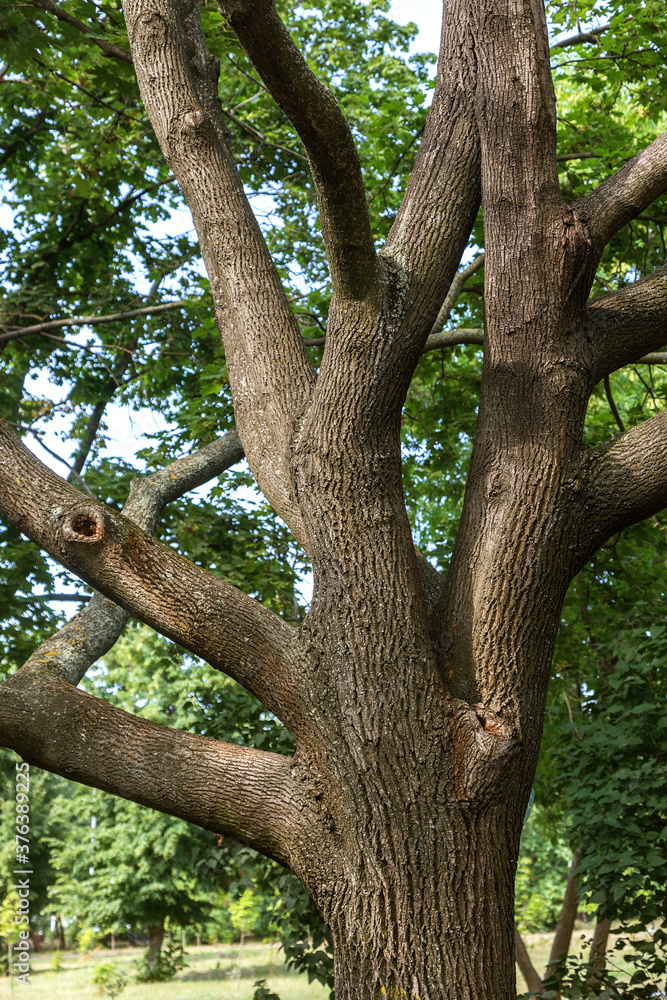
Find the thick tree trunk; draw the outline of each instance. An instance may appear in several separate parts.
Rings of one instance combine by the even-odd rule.
[[[514,956],[512,868],[506,851],[498,851],[489,834],[503,838],[491,817],[471,814],[464,808],[454,814],[448,831],[415,832],[408,843],[402,844],[394,837],[395,854],[390,865],[377,849],[384,838],[384,829],[369,830],[368,852],[354,860],[355,873],[339,898],[332,900],[332,913],[327,914],[334,940],[336,1000],[377,1000],[378,996],[425,1000],[516,1000]]]
[[[164,921],[161,921],[159,924],[148,926],[148,966],[150,970],[154,970],[158,962],[161,950],[164,934]]]

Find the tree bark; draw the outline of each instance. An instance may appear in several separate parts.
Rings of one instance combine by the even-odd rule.
[[[605,918],[597,922],[592,940],[589,961],[592,968],[591,972],[587,980],[587,984],[593,989],[600,986],[600,973],[604,971],[606,963],[606,953],[609,935],[611,927],[611,922],[609,918]]]
[[[148,927],[148,954],[147,956],[148,966],[151,971],[155,970],[159,960],[164,934],[164,919],[157,924],[152,925]]]
[[[667,503],[664,413],[592,453],[581,444],[587,403],[602,370],[605,342],[618,362],[619,311],[634,317],[638,354],[658,345],[665,276],[586,308],[604,240],[667,185],[666,142],[657,142],[581,203],[566,205],[557,186],[555,100],[549,67],[547,27],[542,0],[445,0],[437,85],[413,176],[385,247],[375,252],[352,135],[332,94],[320,85],[284,29],[272,0],[221,0],[220,6],[271,92],[302,136],[312,168],[334,287],[322,364],[317,376],[234,164],[218,97],[217,62],[208,51],[193,0],[125,0],[125,13],[141,94],[163,152],[192,210],[210,280],[244,452],[261,489],[313,559],[314,595],[306,620],[293,629],[251,598],[159,543],[128,516],[86,499],[39,463],[0,422],[0,509],[14,525],[109,599],[244,685],[287,725],[298,747],[294,758],[219,743],[132,717],[74,687],[77,668],[66,674],[37,654],[1,687],[0,740],[36,764],[184,818],[253,846],[295,872],[310,892],[333,934],[336,1000],[515,1000],[513,888],[520,835],[538,755],[552,654],[566,588],[587,558],[613,532]],[[446,582],[416,554],[402,490],[400,419],[410,382],[470,235],[481,197],[485,226],[484,357],[479,415],[458,534]],[[564,910],[561,939],[571,935],[572,906]]]
[[[576,878],[580,860],[580,854],[577,850],[573,856],[571,867],[569,872],[561,911],[553,942],[548,966],[545,974],[545,978],[549,977],[560,959],[568,954],[577,913],[579,898],[576,883]]]

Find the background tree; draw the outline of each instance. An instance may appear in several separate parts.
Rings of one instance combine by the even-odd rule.
[[[552,26],[577,32],[556,42],[554,73],[549,68],[546,18],[539,2],[445,4],[441,53],[435,91],[414,163],[420,127],[404,131],[379,109],[396,74],[395,94],[423,94],[419,71],[382,58],[392,37],[380,5],[281,6],[300,53],[272,5],[235,3],[205,10],[206,47],[194,6],[127,0],[130,55],[113,5],[96,10],[38,4],[46,18],[8,14],[14,41],[24,33],[26,58],[41,66],[55,27],[86,52],[78,79],[48,63],[44,76],[83,92],[105,122],[134,118],[127,147],[156,168],[149,181],[173,190],[132,90],[131,61],[162,152],[193,212],[225,353],[224,367],[212,344],[195,388],[181,389],[188,367],[168,345],[157,358],[179,374],[163,397],[183,405],[172,446],[210,439],[230,421],[228,377],[243,449],[259,487],[312,560],[316,587],[309,613],[297,628],[217,577],[182,557],[152,539],[163,505],[237,461],[241,451],[233,433],[136,484],[121,516],[46,471],[3,424],[3,512],[11,524],[103,594],[3,684],[0,710],[2,740],[39,764],[243,840],[295,871],[312,894],[334,938],[337,995],[371,997],[380,989],[419,996],[513,996],[512,886],[521,827],[535,767],[556,630],[567,585],[607,538],[661,509],[666,500],[661,399],[650,382],[656,416],[601,446],[584,435],[587,404],[601,382],[613,413],[611,373],[665,344],[664,268],[638,284],[627,284],[662,263],[660,197],[667,177],[660,99],[664,14],[645,4],[596,5],[610,20],[581,32],[577,19],[594,8],[552,5]],[[241,682],[285,723],[298,747],[292,758],[160,727],[73,687],[116,639],[126,620],[118,605]],[[69,254],[87,208],[85,196],[54,245],[50,233],[29,276],[17,273],[4,342],[18,352],[10,374],[18,387],[27,368],[21,342],[53,333],[75,284]],[[441,414],[423,434],[415,391],[430,380],[417,366],[424,347],[482,340],[484,349],[478,418],[472,397],[461,430],[447,437]],[[266,100],[281,130],[254,134],[290,162],[288,173],[275,173],[269,157],[236,167],[225,123],[239,117],[218,77],[217,55],[254,86],[252,103]],[[484,332],[478,328],[441,336],[460,290],[483,260],[457,268],[466,245],[484,246]],[[252,192],[266,182],[282,216],[263,236],[250,211],[242,183]],[[407,511],[415,508],[420,481],[425,517],[414,516],[416,540],[435,538],[442,564],[451,555],[446,581],[415,551]],[[95,442],[95,415],[124,374],[108,363],[81,440]],[[592,91],[606,96],[585,106],[585,150],[576,117],[559,130],[551,80],[560,86],[560,118]],[[324,46],[323,16],[352,24],[351,44]],[[409,453],[403,504],[399,426],[405,397]],[[46,310],[33,306],[38,285],[62,261]],[[427,516],[454,480],[445,530]],[[302,334],[304,315],[327,330],[324,350]],[[44,131],[85,176],[90,167],[50,128]],[[124,97],[106,73],[110,58],[128,75]],[[115,337],[107,349],[135,357],[134,341]],[[126,196],[121,184],[116,203],[93,222],[98,233]],[[618,290],[588,303],[595,280]],[[30,574],[47,573],[44,558],[32,554]],[[124,321],[143,320],[124,298]],[[560,56],[596,44],[594,56]],[[142,747],[129,767],[123,745]],[[424,387],[426,401],[453,394]],[[584,165],[559,178],[558,163]],[[341,96],[338,105],[312,69]],[[655,141],[622,167],[628,152]],[[179,324],[186,345],[194,334]]]

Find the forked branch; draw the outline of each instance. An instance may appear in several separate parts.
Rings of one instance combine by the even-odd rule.
[[[124,9],[140,93],[166,160],[176,176],[193,216],[211,285],[217,323],[223,339],[238,428],[251,469],[262,491],[299,539],[305,541],[292,481],[289,460],[294,421],[308,400],[316,377],[279,277],[247,199],[233,159],[218,93],[218,64],[206,47],[199,18],[199,5],[188,0],[125,0]]]
[[[344,297],[363,299],[375,284],[377,277],[377,263],[359,158],[350,128],[333,94],[313,73],[280,17],[272,0],[218,0],[218,5],[275,101],[295,128],[305,147],[317,191],[321,225],[335,292]]]
[[[299,795],[290,773],[291,758],[221,742],[162,726],[118,709],[37,666],[21,670],[4,682],[0,699],[0,745],[13,749],[29,762],[63,776],[102,789],[222,834],[228,834],[287,865],[290,861],[291,826],[298,813],[292,801]]]
[[[293,720],[294,696],[289,679],[296,632],[261,604],[156,541],[126,517],[86,498],[41,463],[19,440],[5,422],[0,422],[0,512],[16,527],[67,568],[136,617],[243,684],[289,727]]]
[[[573,205],[574,212],[583,220],[587,222],[589,233],[599,253],[616,232],[650,206],[652,202],[667,190],[667,132],[664,132],[650,145],[631,159],[620,169],[589,195]]]

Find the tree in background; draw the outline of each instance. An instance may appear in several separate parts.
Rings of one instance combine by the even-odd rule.
[[[433,99],[424,123],[424,68],[386,54],[399,32],[383,17],[384,4],[227,4],[199,9],[173,0],[125,0],[130,50],[114,3],[97,9],[42,0],[34,17],[22,10],[6,14],[19,116],[9,161],[16,197],[35,193],[35,213],[24,218],[31,241],[8,238],[9,290],[4,341],[12,352],[5,412],[1,508],[13,528],[6,540],[10,579],[22,550],[30,582],[49,571],[43,556],[19,546],[19,531],[99,591],[82,612],[1,686],[0,738],[35,763],[246,842],[291,869],[310,891],[333,936],[337,996],[514,997],[512,889],[521,828],[536,764],[555,637],[568,585],[608,538],[662,509],[667,499],[661,386],[649,379],[651,419],[600,442],[585,421],[603,398],[617,412],[611,374],[629,364],[657,364],[665,333],[664,213],[658,201],[667,186],[664,128],[664,12],[646,3],[549,5],[552,28],[575,33],[555,41],[550,66],[545,9],[530,0],[445,3],[441,52]],[[240,682],[285,724],[297,746],[292,757],[162,726],[74,687],[123,630],[128,611]],[[220,579],[220,563],[181,520],[153,540],[163,507],[238,461],[242,450],[234,433],[212,440],[230,424],[230,385],[240,440],[255,481],[312,561],[316,589],[308,614],[250,583],[252,597]],[[40,361],[68,388],[82,447],[70,476],[79,483],[109,400],[124,381],[144,379],[176,426],[158,438],[150,472],[188,442],[191,453],[135,483],[120,515],[118,481],[100,459],[85,476],[90,497],[45,469],[8,428],[40,435],[45,404],[30,396],[29,364]],[[137,220],[157,217],[178,201],[171,169],[193,214],[208,275],[199,303],[154,300],[166,276],[195,258],[193,244],[140,240]],[[85,302],[117,308],[103,317],[115,337],[69,348],[63,324],[81,325]],[[424,349],[483,342],[484,361],[434,361]],[[245,193],[268,192],[276,217],[259,230]],[[137,259],[152,282],[139,308],[132,276]],[[463,314],[473,326],[442,336],[442,324]],[[282,535],[283,564],[293,577],[296,548]],[[80,358],[90,352],[104,361],[93,380]],[[414,548],[415,539],[447,570],[445,578]],[[456,299],[483,265],[483,285]],[[23,346],[31,337],[45,345],[40,359]],[[224,342],[224,363],[213,336],[213,313]],[[51,90],[68,117],[53,121]],[[458,267],[466,247],[485,254]],[[130,66],[135,68],[146,113],[137,100]],[[469,386],[464,414],[448,420]],[[148,114],[164,156],[162,161],[143,114]],[[36,136],[36,171],[26,150]],[[155,331],[165,314],[182,320]],[[26,585],[25,605],[42,605]],[[594,284],[609,294],[589,301]],[[407,456],[401,469],[401,419]]]

